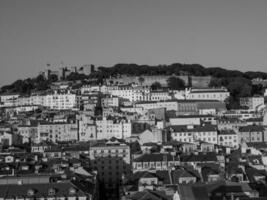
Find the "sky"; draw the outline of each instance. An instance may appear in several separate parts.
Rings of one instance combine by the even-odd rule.
[[[0,0],[0,86],[11,83],[18,79],[23,79],[36,76],[38,72],[46,69],[46,64],[50,63],[53,69],[57,69],[61,62],[68,66],[87,64],[94,64],[98,66],[112,66],[117,63],[132,63],[153,65],[178,63],[198,63],[208,67],[222,67],[244,71],[267,71],[267,0],[146,0],[5,0]]]

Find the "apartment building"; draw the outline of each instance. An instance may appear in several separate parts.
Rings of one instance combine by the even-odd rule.
[[[195,100],[214,100],[223,101],[230,96],[230,94],[227,90],[226,88],[189,88],[188,90],[187,88],[185,93],[186,99]]]
[[[37,142],[39,143],[43,141],[61,142],[64,141],[77,141],[78,139],[78,126],[76,122],[59,122],[55,123],[51,122],[40,122],[37,127],[37,133],[38,137]]]
[[[39,182],[41,183],[37,183],[29,184],[31,183],[23,184],[6,184],[0,185],[0,198],[4,200],[13,199],[19,199],[23,200],[32,199],[62,199],[71,200],[75,199],[80,200],[91,200],[93,199],[92,195],[90,195],[77,188],[75,185],[70,182],[54,183],[45,183]]]
[[[102,107],[119,107],[119,97],[114,97],[110,96],[112,97],[105,97],[101,99],[101,103]]]
[[[150,101],[138,102],[134,105],[137,107],[140,107],[144,109],[144,110],[155,109],[162,108],[166,108],[166,110],[173,110],[177,111],[178,107],[178,103],[177,100],[167,100],[165,101]]]
[[[218,131],[218,144],[223,146],[235,148],[238,148],[238,135],[234,130],[228,129],[229,130],[225,129],[224,130]]]
[[[52,109],[60,110],[71,109],[75,107],[76,105],[76,94],[73,94],[69,92],[65,93],[60,93],[56,91],[52,94],[50,94],[46,95],[45,99],[44,106],[48,107]]]
[[[169,132],[172,139],[178,141],[183,142],[187,142],[191,143],[197,140],[199,140],[210,143],[217,144],[217,126],[215,125],[209,125],[205,124],[207,125],[179,125],[166,127]]]
[[[96,132],[96,128],[95,121],[92,116],[85,113],[81,113],[83,114],[80,114],[78,119],[79,127],[79,138],[78,136],[79,141],[85,141],[96,140],[97,138]]]
[[[96,125],[97,139],[108,139],[113,137],[120,138],[126,138],[131,136],[132,129],[131,122],[128,120],[123,118],[115,117],[107,116],[109,117],[105,117],[96,120]]]
[[[130,158],[130,150],[129,146],[119,141],[115,138],[113,138],[108,141],[104,143],[98,143],[90,147],[89,153],[90,157],[90,168],[97,169],[98,173],[99,180],[104,183],[108,193],[110,192],[114,194],[114,189],[118,189],[118,185],[121,184],[122,177],[129,175],[131,171]],[[112,194],[107,194],[108,198]],[[116,194],[119,191],[115,191]],[[117,198],[119,197],[114,197]]]
[[[264,97],[262,96],[255,96],[251,97],[248,97],[240,98],[240,106],[248,107],[248,109],[254,110],[258,110],[256,109],[260,106],[263,106],[264,104]]]
[[[176,156],[169,154],[155,153],[153,154],[145,154],[133,160],[132,165],[133,173],[137,172],[138,171],[143,171],[168,170],[169,168],[180,164],[179,160]]]
[[[239,138],[239,143],[243,142],[241,141],[248,142],[266,142],[267,140],[267,138],[264,132],[264,128],[263,126],[253,125],[247,125],[249,126],[244,126],[239,128],[239,132],[238,133],[239,135],[238,140]]]
[[[33,125],[20,125],[17,127],[18,133],[18,134],[22,136],[22,142],[24,143],[28,143],[29,141],[36,142],[38,141],[37,126]]]

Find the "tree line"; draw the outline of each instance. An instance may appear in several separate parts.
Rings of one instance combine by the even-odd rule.
[[[173,63],[175,64],[152,66],[148,65],[126,64],[117,64],[112,67],[107,67],[101,66],[97,68],[99,69],[88,76],[83,74],[75,73],[71,73],[65,80],[71,81],[82,80],[83,82],[92,81],[98,84],[104,83],[106,78],[115,77],[122,75],[137,76],[141,77],[145,75],[178,75],[201,76],[213,76],[209,86],[212,87],[226,87],[230,91],[231,95],[230,101],[237,102],[240,97],[250,96],[256,94],[262,94],[264,88],[260,85],[252,85],[251,79],[258,78],[267,79],[267,73],[261,72],[243,72],[236,70],[229,70],[217,67],[207,68],[198,64],[189,64]],[[54,82],[58,80],[57,76],[53,75],[46,79],[41,75],[34,78],[30,78],[23,80],[18,80],[11,84],[1,87],[0,93],[4,93],[11,92],[23,94],[29,94],[33,91],[37,91],[49,89],[50,85]],[[167,80],[170,89],[183,89],[185,86],[184,82],[180,79],[178,77]],[[152,89],[160,88],[160,84],[156,83],[152,85]],[[143,82],[142,77],[138,81]]]

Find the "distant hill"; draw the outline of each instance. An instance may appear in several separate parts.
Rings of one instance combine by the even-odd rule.
[[[119,77],[120,75],[139,76],[175,75],[184,76],[212,76],[209,87],[219,87],[224,86],[230,91],[231,97],[228,104],[237,105],[240,97],[243,97],[258,94],[262,95],[264,88],[260,85],[253,85],[251,80],[256,78],[267,79],[267,73],[263,72],[255,72],[251,71],[247,72],[243,72],[236,70],[229,70],[217,67],[207,68],[198,64],[187,64],[175,63],[168,65],[161,65],[155,66],[131,64],[117,64],[112,67],[106,67],[100,66],[97,71],[94,72],[89,75],[75,73],[71,73],[66,79],[71,81],[80,80],[84,81],[93,80],[97,83],[103,83],[104,80],[111,77]],[[40,75],[38,77],[25,79],[26,80],[18,80],[11,84],[3,86],[0,91],[0,93],[11,93],[29,94],[33,91],[46,90],[54,82],[59,79],[55,76],[51,76],[48,80]]]

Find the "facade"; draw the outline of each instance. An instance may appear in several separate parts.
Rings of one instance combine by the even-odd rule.
[[[28,143],[30,141],[36,142],[38,141],[37,126],[25,125],[21,125],[17,127],[18,133],[18,134],[22,136],[23,142],[24,143]]]
[[[120,138],[126,138],[131,136],[131,131],[132,129],[131,122],[125,119],[114,118],[112,117],[107,118],[103,117],[102,119],[97,119],[96,121],[96,125],[97,139],[108,139],[113,137]]]
[[[96,127],[95,122],[91,115],[89,115],[85,113],[79,115],[78,125],[79,124],[78,136],[78,140],[86,142],[84,141],[96,140],[97,138],[96,131]]]
[[[48,107],[52,109],[61,110],[71,109],[75,107],[76,105],[76,94],[71,94],[70,92],[66,93],[58,93],[56,92],[53,94],[46,95],[44,106]]]
[[[54,142],[63,141],[77,141],[78,139],[78,126],[76,122],[74,123],[64,123],[66,122],[58,123],[42,122],[38,124],[37,129],[37,133],[38,137],[37,142],[39,143],[43,141],[50,141]]]
[[[246,126],[246,122],[237,118],[218,118],[217,121],[218,130],[225,130],[223,129],[229,130],[234,129],[232,130],[237,130],[240,128],[238,127]]]
[[[132,164],[133,172],[142,171],[167,170],[171,167],[173,167],[177,165],[179,165],[179,161],[177,157],[173,155],[169,154],[166,154],[157,153],[153,154],[145,154],[133,160]]]
[[[19,94],[4,94],[0,95],[0,102],[4,104],[5,102],[9,102],[11,100],[17,99],[19,96]]]
[[[32,199],[64,199],[71,200],[75,199],[80,200],[92,200],[92,195],[90,195],[84,192],[79,189],[73,184],[70,182],[65,182],[61,183],[45,183],[23,184],[16,184],[0,185],[0,198],[4,200],[13,199],[19,199],[23,200]]]
[[[222,130],[218,132],[218,144],[223,146],[235,148],[238,148],[238,134],[234,131],[230,129],[228,130]]]
[[[251,125],[247,125],[249,126],[244,126],[239,128],[239,143],[243,142],[241,141],[248,142],[263,142],[267,141],[267,139],[264,133],[264,128],[263,126]]]
[[[128,145],[121,143],[114,138],[105,143],[99,143],[94,145],[90,147],[89,156],[90,154],[90,167],[97,170],[100,182],[104,184],[106,189],[107,189],[107,193],[113,190],[113,194],[118,192],[118,185],[120,185],[123,177],[129,175],[131,171],[130,162],[130,149]],[[112,195],[108,194],[106,195],[109,197]],[[114,197],[117,198],[119,197]]]
[[[134,105],[137,107],[140,107],[144,109],[144,110],[157,109],[162,108],[166,108],[167,111],[172,110],[173,110],[177,111],[178,107],[178,103],[177,100],[168,100],[164,101],[152,101],[138,102]]]
[[[214,100],[223,101],[229,97],[230,95],[226,88],[188,88],[190,89],[186,89],[186,99],[195,100]]]
[[[217,126],[213,125],[195,125],[197,126],[191,125],[177,125],[175,126],[171,126],[167,127],[167,129],[169,132],[172,139],[178,141],[183,142],[187,142],[191,143],[197,140],[199,140],[210,143],[217,144]]]
[[[102,107],[119,107],[119,98],[117,97],[106,97],[101,99],[101,103]]]
[[[148,129],[140,133],[132,133],[131,137],[137,137],[140,145],[142,145],[142,144],[151,142],[156,143],[162,143],[165,139],[166,138],[164,134],[161,129],[152,128],[152,130],[148,130]]]
[[[4,146],[10,146],[15,145],[22,144],[22,137],[20,135],[11,133],[12,132],[0,131],[0,144]]]
[[[251,97],[248,97],[240,98],[240,106],[248,107],[249,109],[253,110],[257,110],[258,107],[264,105],[264,97],[262,96],[255,96]]]

